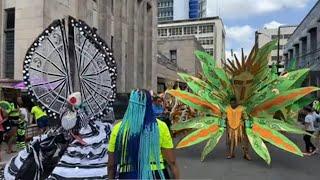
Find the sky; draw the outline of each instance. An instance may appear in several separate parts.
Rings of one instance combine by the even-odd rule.
[[[235,53],[240,52],[242,47],[247,55],[251,49],[254,42],[254,34],[257,29],[261,29],[265,27],[270,28],[276,28],[280,25],[298,25],[308,13],[318,0],[207,0],[207,16],[219,16],[222,18],[226,32],[226,56],[230,58],[230,51],[232,48]]]

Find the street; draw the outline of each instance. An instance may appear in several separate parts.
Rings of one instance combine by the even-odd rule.
[[[208,155],[207,159],[202,163],[200,160],[202,149],[205,143],[197,146],[197,145],[184,149],[176,151],[182,179],[203,179],[226,180],[247,180],[251,179],[268,180],[318,180],[320,176],[320,172],[319,168],[320,162],[320,156],[319,154],[309,157],[302,158],[288,153],[269,144],[267,144],[272,159],[270,167],[252,151],[250,152],[253,160],[249,162],[242,158],[242,152],[238,149],[236,158],[231,160],[225,158],[226,149],[225,142],[221,141],[212,153]],[[289,136],[293,141],[297,143],[303,151],[304,146],[302,136]]]

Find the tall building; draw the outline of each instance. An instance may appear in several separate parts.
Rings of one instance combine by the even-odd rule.
[[[156,90],[156,78],[155,74],[156,62],[152,60],[157,58],[156,45],[156,31],[157,19],[156,1],[152,0],[129,0],[125,2],[116,0],[0,0],[0,87],[6,88],[11,88],[13,84],[22,80],[22,70],[24,57],[27,49],[36,37],[55,19],[59,19],[69,15],[85,21],[90,25],[98,29],[97,32],[107,43],[113,50],[118,68],[117,93],[128,93],[134,88],[144,88]],[[4,94],[10,90],[5,90]]]
[[[193,19],[194,18],[201,18],[206,16],[206,0],[189,0],[189,18]]]
[[[193,35],[188,36],[162,38],[158,40],[158,56],[157,63],[158,61],[157,70],[157,74],[158,92],[164,92],[167,87],[167,83],[173,82],[182,81],[176,72],[182,72],[194,75],[197,75],[201,70],[201,65],[199,61],[194,55],[194,51],[199,50],[203,51],[204,50],[202,46]]]
[[[288,40],[287,44],[285,45],[284,54],[286,65],[290,64],[291,61],[295,59],[297,62],[299,68],[310,68],[310,73],[307,80],[305,81],[305,85],[320,86],[320,37],[320,1],[318,1],[298,26],[291,36]],[[320,93],[318,91],[318,97],[320,97]]]
[[[174,0],[157,0],[158,6],[158,19],[159,23],[161,21],[170,21],[174,19]]]
[[[159,22],[166,21],[179,20],[186,19],[190,19],[206,17],[206,0],[157,0],[158,2],[158,20]]]
[[[284,60],[283,53],[284,47],[291,35],[293,33],[297,26],[280,26],[279,28],[275,28],[271,29],[265,28],[256,31],[256,43],[257,43],[259,48],[260,48],[267,43],[272,41],[275,40],[280,40],[279,46],[277,46],[277,48],[271,52],[271,55],[269,61],[269,65],[276,64],[284,65]],[[280,72],[283,71],[283,68],[279,68]],[[279,54],[279,58],[278,60],[278,56]],[[280,35],[279,37],[277,36]]]
[[[205,51],[212,55],[216,60],[218,65],[221,65],[221,62],[225,60],[225,31],[224,26],[222,20],[218,17],[206,17],[208,18],[193,19],[183,20],[179,20],[167,22],[159,22],[158,27],[158,41],[164,38],[171,38],[187,36],[194,35],[203,47]]]

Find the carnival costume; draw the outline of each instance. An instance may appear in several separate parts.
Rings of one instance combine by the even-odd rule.
[[[55,127],[51,127],[45,134],[36,137],[5,166],[5,179],[107,179],[107,163],[108,159],[107,150],[112,120],[104,118],[112,111],[111,107],[115,97],[116,89],[116,67],[112,52],[101,38],[96,34],[96,30],[89,27],[85,22],[69,17],[70,18],[55,21],[37,37],[28,50],[25,58],[23,71],[25,84],[33,101],[40,105],[46,112],[52,121],[56,122]]]
[[[269,54],[275,47],[276,42],[270,42],[260,49],[254,47],[248,57],[244,56],[243,51],[241,61],[235,55],[235,60],[224,64],[225,70],[216,66],[215,62],[209,54],[202,52],[196,52],[196,56],[201,62],[203,71],[205,78],[201,79],[185,74],[179,73],[180,77],[186,82],[193,93],[177,90],[170,90],[169,93],[177,98],[184,103],[200,111],[205,112],[206,117],[198,117],[178,124],[173,126],[172,130],[178,130],[191,128],[195,130],[181,140],[176,148],[181,148],[193,145],[208,140],[201,156],[202,161],[214,148],[223,134],[227,129],[228,135],[228,141],[233,143],[234,149],[239,141],[246,137],[257,154],[269,164],[272,161],[264,140],[282,149],[297,155],[304,156],[296,145],[283,135],[279,131],[301,134],[307,133],[294,125],[273,118],[275,112],[281,111],[287,107],[299,102],[303,97],[320,89],[315,87],[309,87],[299,88],[310,69],[302,69],[289,72],[280,76],[272,74],[268,64]],[[234,97],[239,107],[235,109],[230,108],[230,100]],[[243,113],[248,117],[242,117]]]

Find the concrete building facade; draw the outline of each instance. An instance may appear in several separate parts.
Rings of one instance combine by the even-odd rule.
[[[315,5],[298,26],[289,39],[285,47],[284,54],[286,61],[286,65],[288,65],[292,59],[296,59],[299,68],[310,68],[311,70],[310,74],[307,81],[306,80],[305,85],[309,85],[320,86],[320,75],[319,77],[320,71],[320,0]],[[318,98],[320,95],[318,92]]]
[[[203,51],[204,50],[202,46],[197,39],[193,36],[182,36],[180,37],[169,37],[159,38],[157,43],[158,45],[158,63],[157,67],[158,89],[161,93],[162,86],[161,83],[180,81],[179,77],[176,72],[182,72],[194,75],[197,75],[201,70],[201,65],[199,61],[194,54],[194,51],[199,50]]]
[[[22,72],[23,60],[28,47],[39,34],[55,19],[63,18],[69,15],[85,21],[90,25],[98,29],[97,33],[107,42],[109,46],[113,49],[118,68],[117,89],[118,93],[128,93],[134,88],[139,88],[156,89],[156,78],[155,74],[157,53],[156,52],[157,2],[152,0],[0,0],[0,68],[0,78],[2,82],[14,82],[22,80]]]
[[[275,28],[271,29],[265,28],[261,29],[256,32],[256,41],[258,45],[259,48],[271,41],[276,40],[276,42],[279,38],[280,42],[279,45],[280,46],[276,49],[271,52],[271,55],[269,61],[269,65],[276,64],[277,64],[278,59],[278,48],[280,48],[279,49],[279,61],[280,65],[283,65],[284,63],[285,58],[283,57],[283,53],[284,47],[291,35],[293,33],[297,26],[280,26],[279,28]],[[279,70],[281,71],[284,69],[282,68]],[[280,37],[277,36],[280,35]]]
[[[180,20],[168,22],[160,22],[158,25],[158,38],[176,37],[180,37],[194,35],[203,47],[205,51],[212,55],[217,62],[220,67],[225,58],[225,31],[224,26],[222,20],[218,17],[209,17],[207,18],[192,19],[184,20]]]

